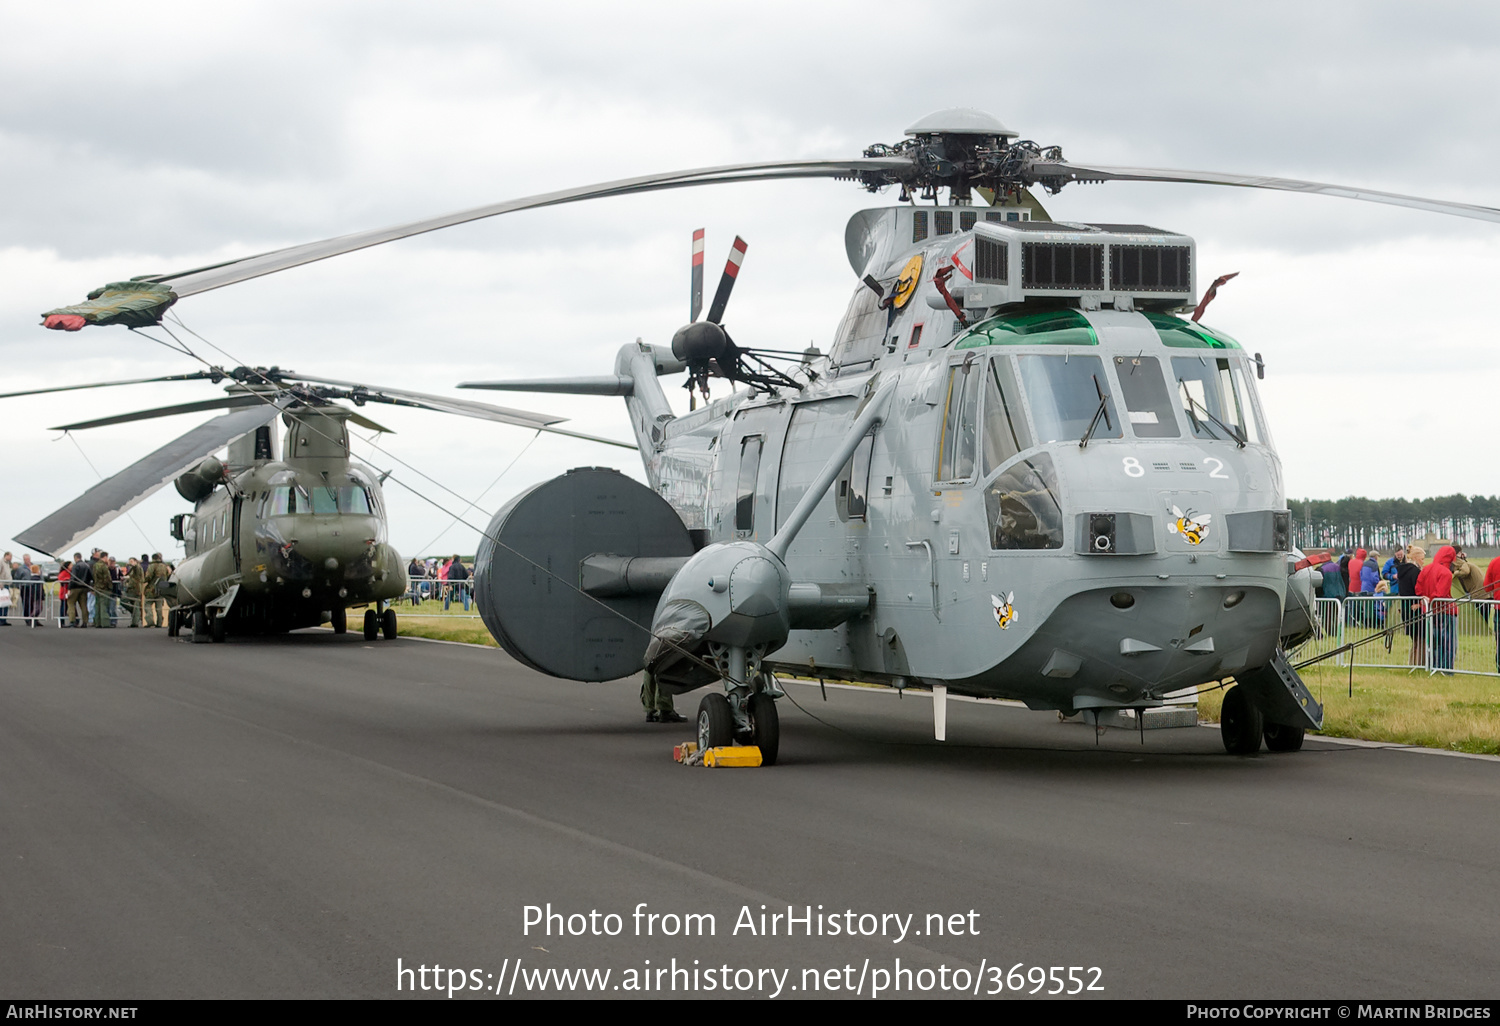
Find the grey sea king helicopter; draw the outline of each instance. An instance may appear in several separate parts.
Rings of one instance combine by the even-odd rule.
[[[1145,225],[1053,222],[1031,191],[1079,182],[1146,181],[1229,185],[1346,197],[1491,220],[1500,210],[1289,179],[1079,164],[1023,139],[984,112],[953,108],[920,119],[897,145],[871,147],[857,160],[752,163],[646,176],[546,194],[282,250],[193,271],[108,286],[89,304],[52,312],[49,324],[69,328],[131,305],[135,316],[157,316],[176,298],[361,248],[510,211],[647,191],[763,179],[830,178],[899,189],[902,205],[859,211],[846,227],[846,255],[859,282],[827,355],[740,347],[721,323],[744,248],[738,241],[706,319],[701,313],[701,256],[695,256],[690,322],[667,345],[624,344],[609,375],[468,383],[462,387],[624,397],[650,486],[609,470],[578,469],[517,496],[490,523],[475,566],[478,605],[487,626],[511,656],[554,677],[602,682],[647,669],[673,694],[711,686],[698,711],[698,738],[706,747],[748,739],[773,763],[779,747],[775,673],[931,688],[937,737],[944,737],[946,694],[1019,699],[1034,709],[1089,714],[1157,706],[1169,692],[1234,677],[1223,703],[1223,740],[1230,753],[1297,749],[1323,713],[1283,655],[1310,632],[1311,574],[1296,572],[1282,474],[1255,388],[1263,363],[1198,319],[1196,250],[1188,235]],[[738,390],[677,416],[658,379],[684,371],[691,395],[717,375]]]
[[[224,641],[228,634],[276,633],[330,622],[336,634],[347,631],[347,608],[364,606],[363,631],[366,640],[397,637],[397,613],[389,603],[408,589],[404,560],[389,543],[381,475],[350,458],[349,424],[383,433],[390,430],[334,400],[350,400],[357,406],[379,402],[477,418],[618,445],[626,445],[556,427],[562,418],[427,394],[310,377],[278,368],[213,368],[192,373],[8,393],[0,398],[161,381],[228,381],[225,397],[62,425],[54,430],[80,430],[186,413],[226,410],[104,481],[15,537],[20,543],[63,559],[84,539],[169,482],[196,509],[173,517],[170,534],[185,545],[185,556],[158,592],[171,603],[167,631],[172,637],[190,625],[193,641]],[[277,420],[286,427],[284,448],[277,452]],[[228,446],[226,461],[210,455]]]

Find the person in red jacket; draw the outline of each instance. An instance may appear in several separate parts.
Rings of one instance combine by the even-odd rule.
[[[1480,594],[1475,597],[1487,601],[1500,599],[1500,558],[1492,558],[1489,562],[1484,576]],[[1494,626],[1496,645],[1496,670],[1500,673],[1500,613],[1491,618]]]
[[[1433,668],[1443,671],[1447,675],[1451,675],[1455,655],[1457,608],[1451,596],[1452,574],[1451,568],[1456,552],[1453,546],[1445,545],[1438,550],[1431,563],[1422,569],[1417,581],[1416,594],[1426,598],[1432,625],[1432,652]]]

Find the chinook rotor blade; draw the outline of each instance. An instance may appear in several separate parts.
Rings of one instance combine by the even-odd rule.
[[[636,445],[557,427],[568,418],[503,407],[475,401],[325,378],[312,378],[287,372],[281,375],[282,380],[304,382],[315,385],[329,385],[349,391],[337,398],[352,398],[358,402],[378,402],[485,420],[635,450]]]
[[[278,406],[259,401],[256,408],[235,410],[196,427],[92,488],[76,499],[14,536],[15,542],[61,559],[75,546],[212,453],[273,420],[282,411]]]
[[[858,178],[862,175],[898,174],[911,168],[911,159],[902,157],[832,161],[786,161],[737,164],[634,177],[609,182],[540,194],[380,229],[345,235],[169,274],[147,275],[131,280],[168,284],[176,297],[181,298],[279,271],[408,237],[506,213],[593,199],[704,185],[763,180],[809,178]]]
[[[246,393],[197,402],[157,408],[54,427],[47,429],[64,431],[83,430],[181,414],[223,409],[232,409],[261,406],[272,410],[272,415],[280,412],[280,408],[274,408],[270,397]]]
[[[1355,199],[1500,223],[1500,209],[1478,205],[1431,199],[1381,191],[1285,178],[1215,172],[1077,164],[1063,161],[1037,161],[1029,168],[1033,176],[1044,183],[1134,181],[1217,185],[1263,189]]]
[[[200,371],[192,373],[146,378],[53,387],[0,394],[0,399],[67,391],[146,383],[194,380],[211,380],[216,382],[222,380],[226,375],[209,371]]]

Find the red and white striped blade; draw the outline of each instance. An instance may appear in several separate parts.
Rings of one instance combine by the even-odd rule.
[[[692,243],[691,274],[690,322],[696,322],[702,310],[703,300],[705,230],[701,228],[694,231]]]
[[[722,276],[708,315],[707,320],[716,324],[721,322],[725,309],[745,255],[747,243],[737,235],[733,244]]]

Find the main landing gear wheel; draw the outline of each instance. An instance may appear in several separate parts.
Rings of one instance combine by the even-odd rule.
[[[210,639],[206,613],[202,608],[192,610],[192,634],[191,639],[192,643],[207,643]]]
[[[221,612],[209,618],[211,636],[214,643],[224,643],[227,632],[226,618]]]
[[[387,608],[381,616],[381,627],[385,640],[395,640],[398,635],[398,629],[397,614],[393,608]]]
[[[732,714],[727,697],[720,693],[712,693],[705,696],[700,703],[697,720],[697,738],[700,752],[712,748],[733,744],[734,723]]]
[[[1263,734],[1267,749],[1272,752],[1291,752],[1298,751],[1302,748],[1305,735],[1305,728],[1299,727],[1292,727],[1282,724],[1268,724],[1263,727]]]
[[[1265,727],[1262,713],[1247,690],[1242,686],[1230,687],[1223,700],[1221,714],[1221,736],[1227,752],[1238,755],[1252,755],[1259,752]]]
[[[779,717],[774,699],[766,692],[757,692],[750,697],[746,710],[752,726],[752,735],[750,743],[760,748],[763,766],[770,766],[776,763],[779,746]]]
[[[177,637],[180,632],[180,618],[178,609],[173,608],[168,610],[167,617],[167,632],[169,637]]]
[[[367,609],[364,614],[363,621],[363,633],[365,640],[370,641],[376,640],[380,629],[380,623],[378,614],[372,609]]]
[[[347,609],[341,606],[331,611],[330,621],[334,633],[340,635],[346,633],[347,629]]]

